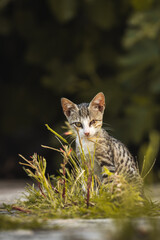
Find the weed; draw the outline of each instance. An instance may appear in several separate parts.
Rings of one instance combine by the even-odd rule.
[[[81,159],[79,160],[68,141],[48,126],[48,125],[45,126],[58,138],[62,145],[60,149],[44,146],[43,147],[49,148],[59,152],[63,159],[60,170],[59,169],[60,174],[58,177],[46,175],[46,161],[44,157],[39,156],[35,153],[29,160],[20,155],[20,156],[24,161],[20,162],[28,176],[32,178],[35,181],[36,185],[28,185],[24,194],[26,199],[25,201],[18,201],[16,207],[14,204],[13,208],[21,212],[38,216],[45,219],[54,218],[76,218],[74,217],[87,218],[131,217],[144,216],[160,216],[160,203],[155,203],[145,197],[142,197],[141,192],[137,190],[136,183],[128,183],[123,176],[111,174],[107,168],[105,170],[112,181],[105,185],[101,183],[97,176],[94,173],[94,155],[92,158],[88,148],[89,156],[88,160],[85,155],[81,144],[80,151]],[[146,166],[143,166],[142,170],[142,174],[145,178],[153,165],[154,160],[148,165],[148,158],[151,157],[151,150],[148,151],[147,157],[148,171]],[[152,134],[152,141],[149,147],[151,149],[153,148],[153,140],[154,136]],[[71,134],[71,130],[69,130],[66,135]],[[67,165],[70,165],[70,170],[68,169]],[[79,137],[79,142],[81,143],[81,139]]]

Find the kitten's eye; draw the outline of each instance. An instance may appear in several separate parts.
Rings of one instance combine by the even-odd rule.
[[[89,127],[90,126],[96,123],[96,122],[97,121],[93,120],[89,123]]]
[[[82,129],[82,124],[79,122],[75,122],[75,126],[77,127],[81,127]]]

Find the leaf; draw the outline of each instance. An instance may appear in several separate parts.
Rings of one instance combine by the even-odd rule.
[[[110,172],[106,166],[105,167],[104,165],[102,174],[108,174],[106,175],[110,176],[114,174]]]
[[[90,3],[88,5],[88,14],[93,23],[103,30],[110,29],[115,25],[116,21],[116,17],[114,9],[114,2],[112,1],[101,0],[97,1],[90,1]]]
[[[146,10],[150,8],[154,2],[154,0],[131,0],[131,2],[132,6],[136,9],[134,10]]]
[[[78,5],[76,0],[48,0],[48,3],[54,15],[57,19],[58,21],[64,23],[62,22],[66,22],[70,20],[75,17],[77,10],[77,5]]]

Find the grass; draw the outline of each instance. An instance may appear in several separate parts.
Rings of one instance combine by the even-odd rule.
[[[24,218],[22,215],[17,216],[19,217],[13,216],[0,215],[0,230],[23,229],[27,229],[36,230],[42,228],[44,224],[42,221],[37,220],[37,218],[32,216],[32,217],[25,216],[25,221]]]
[[[46,173],[46,167],[47,163],[45,158],[36,154],[36,152],[29,160],[20,155],[23,160],[24,161],[20,162],[28,176],[34,180],[35,184],[27,186],[24,193],[25,201],[18,200],[16,205],[4,206],[12,214],[13,210],[16,211],[16,221],[21,224],[19,216],[27,219],[30,218],[30,224],[33,220],[35,223],[35,227],[41,224],[34,219],[39,219],[44,220],[58,218],[82,218],[86,219],[93,218],[117,218],[128,217],[151,216],[160,216],[160,203],[152,201],[146,197],[142,197],[142,193],[138,189],[136,183],[128,183],[123,176],[116,176],[110,173],[108,169],[105,169],[112,181],[106,185],[101,183],[97,176],[94,175],[94,161],[89,152],[89,159],[86,159],[82,146],[80,150],[81,154],[81,164],[79,161],[74,151],[68,141],[48,126],[46,125],[47,129],[53,133],[57,137],[61,144],[61,148],[57,149],[46,146],[42,146],[59,152],[63,159],[59,172],[60,174],[58,177],[50,176]],[[151,135],[151,140],[142,170],[142,174],[145,178],[152,168],[158,147],[155,149],[155,143],[158,139],[155,133]],[[6,219],[0,220],[5,224]],[[71,129],[67,133],[71,133]]]

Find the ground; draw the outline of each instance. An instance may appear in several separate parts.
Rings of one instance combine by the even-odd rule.
[[[156,234],[155,227],[155,220],[153,223],[153,218],[141,218],[137,219],[132,219],[131,221],[127,219],[122,220],[122,219],[115,220],[113,219],[91,219],[87,220],[79,219],[64,219],[50,220],[47,222],[48,230],[35,230],[37,231],[29,230],[0,231],[0,239],[14,240],[19,239],[34,239],[32,240],[40,239],[44,239],[48,240],[52,239],[57,240],[61,240],[66,239],[71,240],[75,239],[76,240],[80,239],[84,240],[91,239],[96,240],[119,239],[123,239],[124,235],[123,234],[127,235],[133,233],[134,237],[143,237],[143,239],[156,239],[151,233],[154,231]],[[3,203],[8,204],[15,203],[16,199],[20,197],[24,191],[24,187],[26,186],[26,180],[4,180],[0,182],[0,214],[7,214],[2,209]],[[149,195],[149,193],[153,200],[160,200],[160,186],[156,185],[147,187],[147,191]],[[156,218],[156,226],[160,226],[160,218]],[[130,229],[135,230],[130,232]],[[118,236],[116,235],[119,231]],[[123,228],[123,231],[120,230]],[[149,192],[152,191],[152,193]]]

